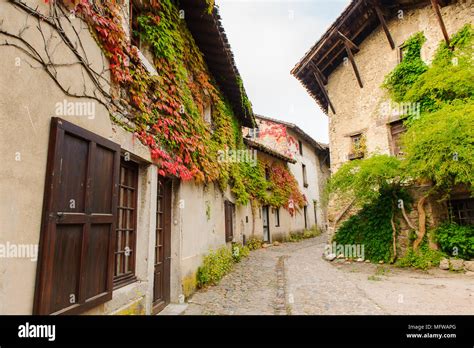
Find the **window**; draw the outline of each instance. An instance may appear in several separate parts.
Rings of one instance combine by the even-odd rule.
[[[399,46],[399,62],[401,63],[403,60],[408,48],[405,44],[401,44],[403,45]]]
[[[301,140],[298,141],[299,154],[302,156],[303,156],[303,145]]]
[[[259,128],[249,128],[248,137],[249,138],[253,139],[257,139],[259,136]]]
[[[302,164],[302,169],[303,181],[304,187],[308,187],[309,186],[308,183],[307,178],[306,165],[304,164]]]
[[[210,102],[207,102],[204,107],[204,109],[203,118],[206,123],[211,125],[212,123],[212,107]]]
[[[267,166],[265,166],[265,179],[268,181],[270,181],[270,168]]]
[[[78,314],[112,299],[114,267],[114,249],[120,165],[120,146],[91,132],[58,118],[52,118],[46,176],[43,218],[40,241],[40,254],[33,312],[37,314]]]
[[[135,281],[135,264],[136,254],[135,250],[136,242],[137,208],[138,172],[138,165],[131,161],[126,161],[122,159],[120,168],[119,191],[119,200],[117,210],[116,237],[115,259],[114,280],[114,286],[117,287],[125,285]]]
[[[351,150],[349,155],[349,159],[351,160],[363,158],[365,154],[365,140],[362,134],[363,133],[359,133],[351,136]]]
[[[134,46],[139,47],[140,43],[140,40],[138,32],[139,32],[139,27],[138,20],[139,12],[136,6],[132,0],[130,0],[129,15],[130,21],[129,25],[130,29],[130,34],[131,42]]]
[[[403,120],[399,120],[399,121],[392,122],[389,126],[390,126],[390,142],[391,150],[393,155],[398,157],[403,155],[403,153],[401,147],[401,138],[402,134],[406,132],[406,127],[403,122]]]
[[[280,227],[280,210],[279,208],[275,208],[274,210],[275,218],[275,227]]]
[[[233,241],[233,219],[235,208],[234,204],[233,203],[229,201],[225,201],[225,231],[225,238],[226,242],[230,242]]]
[[[474,225],[474,198],[468,198],[464,199],[456,199],[451,200],[449,204],[450,214],[452,218],[457,224],[462,225]]]

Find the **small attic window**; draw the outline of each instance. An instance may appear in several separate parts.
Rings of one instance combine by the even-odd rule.
[[[139,32],[139,28],[138,19],[139,13],[138,9],[132,0],[130,0],[129,15],[130,36],[131,42],[134,46],[139,47],[140,44],[140,40],[138,32]]]
[[[202,115],[203,119],[207,124],[212,125],[212,105],[210,95],[207,89],[203,89],[203,113]]]
[[[210,102],[206,102],[208,103],[205,103],[203,113],[203,117],[204,121],[208,124],[212,124],[212,107]]]

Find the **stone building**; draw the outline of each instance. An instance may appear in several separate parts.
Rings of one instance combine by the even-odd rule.
[[[292,159],[289,163],[289,167],[298,182],[300,190],[306,197],[307,204],[300,213],[295,215],[292,220],[291,231],[300,231],[316,226],[323,231],[327,230],[326,213],[325,208],[321,203],[325,184],[329,175],[329,150],[327,145],[320,143],[315,140],[296,125],[291,123],[259,115],[255,115],[256,121],[256,128],[244,128],[243,134],[246,139],[263,145],[275,151]]]
[[[404,130],[403,119],[407,113],[402,107],[391,102],[386,91],[381,87],[385,78],[399,63],[403,59],[404,43],[414,34],[422,31],[426,39],[421,50],[421,57],[426,64],[430,63],[440,42],[446,40],[468,23],[472,23],[474,16],[474,5],[472,0],[448,1],[443,0],[423,1],[382,1],[351,1],[349,5],[315,44],[296,65],[291,72],[303,85],[329,118],[329,128],[331,172],[335,173],[344,162],[377,154],[399,155],[400,149],[399,139]],[[328,216],[330,228],[333,233],[337,224],[350,215],[351,210],[349,202],[346,206],[330,206]],[[445,207],[440,207],[433,201],[426,205],[431,224],[442,215],[447,213]],[[473,201],[458,204],[464,212],[472,211]],[[388,113],[383,110],[389,109]]]
[[[73,314],[150,314],[160,312],[169,302],[179,302],[194,289],[196,270],[209,250],[230,244],[249,223],[250,206],[225,210],[236,201],[229,188],[222,190],[213,182],[205,184],[192,180],[186,181],[160,174],[161,168],[144,142],[139,140],[134,128],[136,118],[129,117],[130,105],[119,104],[127,97],[112,81],[111,75],[129,67],[127,57],[106,56],[96,40],[104,31],[102,24],[120,34],[119,22],[108,23],[100,10],[88,6],[79,13],[51,2],[0,0],[0,61],[3,68],[0,74],[0,150],[5,156],[0,172],[0,314]],[[180,1],[180,10],[201,56],[223,95],[228,99],[239,124],[253,126],[252,109],[241,106],[245,93],[216,8],[209,8],[207,1]],[[119,40],[130,40],[138,14],[145,10],[141,1],[118,1],[125,35]],[[141,67],[149,74],[144,79],[157,77],[152,50],[140,41],[139,37],[133,37]],[[203,118],[209,122],[210,106],[203,111]],[[87,24],[94,24],[98,30],[94,33]],[[119,47],[122,41],[112,42],[112,47]],[[112,100],[105,96],[120,95]],[[118,70],[114,64],[123,64]]]
[[[287,210],[252,204],[239,204],[229,184],[223,188],[218,176],[228,163],[208,154],[199,139],[212,139],[213,151],[233,150],[236,145],[256,150],[251,144],[245,145],[240,130],[242,126],[254,128],[255,119],[216,8],[207,0],[190,0],[172,1],[71,2],[66,0],[50,2],[0,0],[0,106],[0,150],[5,156],[0,173],[0,314],[156,314],[171,302],[178,303],[195,290],[197,269],[209,251],[254,237],[271,241],[283,239],[290,233],[301,230]],[[293,159],[260,146],[255,159],[286,168]],[[183,163],[204,163],[212,169],[209,181],[189,169]],[[154,139],[168,140],[168,147],[179,143],[177,159]],[[150,37],[145,41],[138,29],[144,25]],[[158,26],[170,18],[176,21],[163,27]],[[165,34],[172,38],[167,42],[157,41]],[[184,64],[173,70],[164,69],[172,64]],[[236,144],[228,144],[233,133]],[[174,94],[181,89],[185,97]],[[183,133],[168,133],[177,128]],[[161,52],[165,44],[170,51]]]

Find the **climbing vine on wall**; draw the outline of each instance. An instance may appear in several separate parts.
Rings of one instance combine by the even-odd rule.
[[[378,249],[375,259],[380,258],[387,261],[390,249],[396,250],[395,239],[397,229],[393,212],[400,212],[411,229],[415,230],[415,238],[410,256],[421,259],[426,256],[421,250],[426,239],[426,214],[424,207],[427,198],[435,193],[445,198],[456,185],[463,185],[471,190],[474,183],[472,159],[474,155],[474,70],[473,53],[474,31],[469,23],[452,37],[450,48],[443,42],[439,45],[431,65],[426,65],[421,59],[420,51],[425,39],[422,33],[415,34],[406,42],[403,61],[386,77],[383,87],[387,89],[392,99],[397,102],[420,103],[419,114],[410,113],[405,123],[408,129],[402,137],[404,157],[399,159],[383,155],[375,155],[363,160],[345,163],[331,179],[328,189],[339,195],[350,195],[355,200],[365,204],[362,210],[343,225],[336,234],[336,239],[342,243],[361,243],[366,239],[383,241],[373,250]],[[393,195],[386,189],[394,190],[409,184],[421,182],[432,186],[413,206],[417,208],[418,222],[417,226],[413,226],[402,209],[393,210],[394,204]],[[385,209],[386,214],[377,212],[378,208]],[[392,232],[392,244],[390,244],[390,228]],[[402,198],[402,202],[406,202],[408,198]],[[381,226],[376,232],[375,226]]]
[[[130,110],[126,120],[114,119],[124,127],[133,132],[139,140],[150,148],[152,158],[159,165],[159,175],[172,175],[184,180],[193,179],[197,182],[217,182],[223,190],[230,183],[238,203],[245,204],[251,201],[268,202],[271,196],[273,206],[284,206],[289,209],[293,199],[298,207],[303,200],[287,167],[276,168],[278,185],[265,182],[265,176],[260,162],[256,167],[244,162],[234,163],[221,162],[217,160],[219,151],[245,149],[242,139],[241,126],[230,105],[211,76],[201,53],[179,12],[175,2],[171,0],[155,0],[147,3],[137,19],[138,26],[132,34],[139,37],[141,42],[153,55],[153,64],[158,74],[153,76],[143,67],[137,47],[133,46],[122,25],[121,8],[115,1],[106,2],[74,1],[63,0],[63,4],[85,21],[110,62],[111,76],[116,85],[114,92],[115,101]],[[243,93],[242,105],[245,110],[251,110],[251,104],[244,92],[242,80],[237,81]],[[211,124],[203,119],[204,109],[211,105]],[[207,12],[211,13],[214,8],[214,2],[209,0]]]

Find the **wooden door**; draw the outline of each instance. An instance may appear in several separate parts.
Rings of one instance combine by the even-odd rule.
[[[156,230],[154,270],[153,310],[153,314],[159,312],[169,303],[170,297],[170,272],[171,250],[170,242],[171,240],[171,205],[172,183],[170,179],[159,176],[158,181],[157,209],[156,218]]]
[[[228,242],[232,242],[233,240],[233,223],[234,205],[233,203],[229,201],[225,201],[224,204],[224,208],[225,228],[225,241]]]
[[[263,240],[266,242],[270,242],[270,236],[269,217],[269,207],[267,206],[263,206],[262,208],[263,230]]]
[[[115,233],[120,157],[120,146],[108,140],[70,123],[58,118],[52,118],[47,165],[42,227],[40,241],[34,309],[34,314],[72,314],[81,312],[112,299],[112,291]]]

